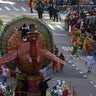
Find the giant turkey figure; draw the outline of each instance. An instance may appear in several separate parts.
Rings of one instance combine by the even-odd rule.
[[[38,93],[39,95],[38,87],[38,83],[39,83],[41,78],[43,78],[43,77],[39,72],[39,70],[43,67],[47,66],[50,62],[50,60],[54,60],[58,62],[60,62],[64,64],[64,61],[61,60],[53,54],[54,52],[54,44],[52,34],[50,29],[44,22],[30,16],[23,15],[23,16],[18,17],[14,19],[6,24],[1,32],[2,32],[1,37],[1,48],[2,54],[4,54],[0,59],[0,65],[6,64],[7,66],[12,68],[12,66],[16,65],[19,69],[23,75],[22,75],[19,75],[18,78],[19,78],[18,81],[23,79],[23,77],[22,76],[24,75],[25,76],[27,77],[30,85],[29,92],[35,96],[39,96]],[[14,27],[19,29],[24,23],[27,25],[34,25],[36,26],[34,31],[33,32],[32,26],[30,27],[30,31],[28,33],[28,39],[27,41],[23,41],[21,34],[21,31],[15,30],[14,31]],[[19,87],[19,91],[21,91],[20,89]],[[9,64],[12,63],[11,65]]]

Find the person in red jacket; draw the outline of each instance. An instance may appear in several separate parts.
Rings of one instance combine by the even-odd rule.
[[[29,6],[31,13],[33,13],[34,1],[35,0],[30,0],[29,2]]]

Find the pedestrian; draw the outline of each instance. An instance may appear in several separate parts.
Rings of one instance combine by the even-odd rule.
[[[41,80],[38,86],[40,88],[38,88],[40,92],[40,96],[46,96],[47,89],[49,88],[48,84],[47,83],[48,81],[52,79],[53,78],[50,78],[46,80],[45,79],[41,79]]]
[[[55,5],[54,6],[53,13],[54,17],[53,22],[54,20],[55,22],[56,18],[58,23],[58,14],[59,10],[57,9]]]
[[[60,53],[60,54],[59,58],[64,61],[65,61],[65,57],[64,57],[63,53]],[[64,64],[60,63],[60,71],[61,73],[64,67]]]
[[[54,9],[52,4],[50,4],[50,6],[48,8],[50,20],[52,19],[53,15],[53,9]]]
[[[88,67],[88,71],[86,72],[91,72],[92,71],[92,67],[94,63],[94,58],[92,54],[92,52],[89,52],[87,56],[86,57],[86,62]]]
[[[39,3],[36,9],[38,13],[38,18],[41,19],[42,19],[43,15],[42,17],[44,9],[43,8],[41,3]]]
[[[30,0],[29,2],[29,6],[31,13],[33,13],[34,1],[35,0]]]
[[[8,73],[9,71],[7,67],[5,66],[1,66],[2,70],[3,83],[4,84],[8,83],[7,82]]]

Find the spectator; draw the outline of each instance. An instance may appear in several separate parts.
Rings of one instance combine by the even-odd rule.
[[[33,13],[34,1],[35,0],[30,0],[29,2],[29,6],[31,13]]]
[[[41,4],[42,3],[39,3],[36,9],[38,13],[38,18],[41,19],[42,19],[43,12],[44,10]]]
[[[51,20],[53,16],[53,5],[51,3],[48,9],[50,18],[50,20]]]
[[[53,14],[54,16],[53,22],[54,20],[55,22],[56,18],[58,23],[58,14],[59,10],[57,9],[55,5],[54,6]]]

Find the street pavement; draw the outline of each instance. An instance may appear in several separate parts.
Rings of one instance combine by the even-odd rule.
[[[48,67],[46,78],[52,77],[52,80],[48,82],[48,83],[50,87],[49,89],[53,89],[51,88],[56,85],[56,80],[60,79],[61,80],[65,80],[67,85],[69,86],[71,82],[71,84],[72,84],[79,95],[80,96],[96,96],[96,64],[93,65],[93,68],[91,73],[87,73],[87,65],[85,63],[86,56],[82,50],[79,50],[78,55],[78,57],[71,56],[71,52],[73,48],[71,42],[71,38],[68,32],[68,30],[66,30],[66,25],[65,27],[64,21],[54,22],[51,20],[49,20],[49,15],[45,12],[43,16],[43,21],[47,23],[50,28],[52,29],[52,33],[54,38],[54,42],[55,42],[59,50],[59,51],[63,53],[66,59],[66,62],[62,73],[59,72],[55,73],[52,71],[51,64]],[[32,16],[38,17],[36,11],[32,14],[29,9],[27,5],[27,0],[26,3],[22,0],[7,0],[7,2],[6,4],[6,0],[0,0],[0,15],[3,20],[3,22],[5,25],[7,21],[11,20],[11,19],[20,15],[25,14]],[[11,78],[8,79],[8,85],[9,83],[12,88],[12,85]],[[61,16],[63,16],[62,14]],[[1,82],[1,78],[0,80]]]
[[[71,38],[68,32],[68,30],[66,30],[66,26],[65,26],[64,22],[61,21],[57,22],[53,22],[49,20],[46,20],[46,23],[47,21],[50,26],[50,24],[54,26],[59,25],[60,27],[52,28],[53,32],[54,40],[56,44],[59,49],[59,51],[63,53],[66,58],[66,61],[64,69],[62,73],[59,73],[61,72],[55,74],[51,72],[52,73],[46,76],[48,76],[53,78],[51,83],[50,86],[54,87],[51,84],[55,85],[56,80],[60,79],[61,80],[65,80],[67,83],[68,84],[72,83],[73,84],[76,91],[78,92],[79,96],[96,96],[95,94],[96,94],[95,92],[96,88],[96,66],[94,63],[92,73],[87,73],[87,65],[85,64],[86,58],[86,56],[82,50],[79,50],[78,55],[78,57],[75,57],[71,55],[71,52],[73,48],[71,42]],[[51,71],[53,70],[50,67]],[[61,26],[63,28],[60,28]]]

